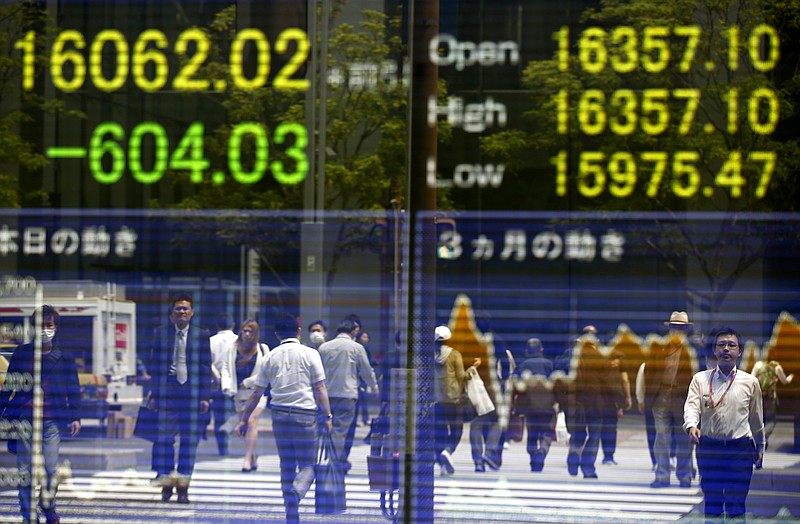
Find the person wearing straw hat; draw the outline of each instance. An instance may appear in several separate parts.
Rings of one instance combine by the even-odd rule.
[[[692,446],[687,434],[683,430],[683,407],[690,382],[694,374],[687,337],[692,325],[685,311],[673,311],[665,324],[668,328],[667,343],[661,350],[662,355],[652,356],[645,367],[645,409],[652,409],[656,432],[654,447],[656,461],[655,480],[649,485],[654,488],[669,487],[672,468],[670,461],[670,449],[674,438],[676,461],[675,471],[680,487],[690,488],[693,474]]]

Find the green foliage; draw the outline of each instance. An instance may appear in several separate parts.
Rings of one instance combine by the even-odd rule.
[[[583,20],[586,25],[612,29],[619,26],[631,26],[641,35],[644,27],[698,25],[704,30],[690,72],[679,72],[673,67],[659,73],[647,73],[641,66],[629,73],[616,73],[609,65],[599,73],[590,73],[581,68],[576,46],[571,51],[568,71],[560,71],[556,60],[530,62],[525,69],[522,80],[531,97],[530,108],[525,114],[527,124],[524,129],[505,131],[483,139],[485,153],[504,162],[521,177],[531,166],[527,152],[534,151],[548,157],[563,149],[573,152],[573,156],[582,151],[668,151],[698,151],[701,157],[700,167],[704,182],[712,180],[731,151],[740,150],[745,159],[750,151],[778,151],[778,162],[766,198],[756,198],[754,189],[758,174],[752,165],[743,170],[748,183],[738,198],[719,188],[707,203],[708,209],[722,211],[796,211],[797,197],[792,175],[796,170],[796,159],[782,153],[798,148],[796,125],[799,78],[796,53],[791,51],[798,35],[798,2],[752,2],[679,0],[669,1],[641,0],[605,0],[600,9],[587,11]],[[580,132],[579,99],[589,89],[599,89],[609,97],[615,90],[630,89],[636,94],[648,89],[688,89],[699,89],[702,99],[689,133],[678,130],[687,102],[672,97],[669,102],[670,126],[664,134],[653,135],[637,132],[620,137],[607,129],[595,137]],[[758,23],[768,23],[780,32],[782,45],[780,67],[771,72],[761,73],[744,63],[736,72],[728,68],[726,30],[736,25],[744,36]],[[695,207],[692,201],[674,195],[663,181],[658,195],[646,195],[646,184],[637,183],[636,191],[625,197],[611,196],[608,191],[599,197],[587,198],[580,195],[561,204],[588,209],[629,210],[678,210]],[[747,120],[747,101],[756,88],[768,87],[778,94],[780,104],[780,123],[776,131],[766,135],[753,132]],[[738,132],[727,132],[725,95],[738,89],[740,101]],[[557,123],[556,94],[563,90],[569,92],[568,133],[554,133]],[[674,38],[669,44],[675,61],[685,51],[686,38]],[[607,104],[609,119],[619,116],[611,104]],[[610,55],[618,51],[609,39],[605,44]],[[716,67],[708,71],[705,62],[713,62]],[[713,126],[713,133],[704,130],[707,123]]]
[[[84,116],[78,111],[67,111],[62,100],[48,100],[34,93],[22,91],[22,54],[15,49],[15,44],[29,28],[43,26],[46,21],[46,12],[32,3],[21,2],[0,6],[0,207],[16,208],[26,204],[44,201],[48,196],[39,188],[24,188],[20,181],[32,173],[39,171],[49,163],[40,150],[38,144],[28,138],[25,131],[34,121],[33,115],[41,112],[76,117]],[[38,72],[45,67],[47,62],[43,47],[45,36],[40,34],[37,39],[37,51],[34,57],[34,66]]]
[[[506,131],[483,138],[482,149],[489,157],[503,161],[510,172],[520,178],[545,172],[553,179],[540,181],[541,186],[554,188],[555,168],[546,163],[559,149],[568,151],[571,162],[583,151],[626,152],[637,155],[642,151],[698,152],[702,185],[712,184],[731,151],[740,151],[744,159],[752,151],[776,152],[777,165],[765,197],[757,198],[754,189],[759,173],[749,165],[741,170],[747,182],[737,198],[723,187],[715,187],[713,198],[699,195],[686,199],[673,195],[667,179],[656,194],[647,194],[647,185],[640,182],[629,196],[614,196],[607,190],[591,199],[576,193],[574,163],[570,169],[567,198],[553,198],[554,191],[537,203],[537,209],[559,208],[618,211],[664,211],[672,213],[698,209],[731,213],[731,221],[743,221],[743,212],[778,210],[792,212],[798,211],[797,173],[800,166],[800,141],[797,136],[800,77],[800,57],[795,44],[800,37],[800,6],[797,1],[760,0],[754,2],[681,0],[604,0],[598,9],[584,12],[584,27],[601,27],[609,33],[617,26],[631,26],[641,35],[644,27],[701,26],[702,34],[692,68],[682,73],[673,67],[657,73],[648,73],[641,67],[621,73],[608,66],[599,72],[589,73],[581,66],[576,43],[570,50],[568,71],[560,71],[557,59],[529,62],[521,79],[531,98],[524,128]],[[692,259],[705,277],[708,285],[686,290],[688,299],[704,310],[716,311],[741,274],[762,258],[761,246],[748,245],[752,238],[771,236],[753,220],[750,234],[737,238],[729,238],[722,227],[718,237],[703,240],[703,246],[679,222],[667,221],[656,231],[630,231],[641,237],[673,272],[685,276],[687,263]],[[698,89],[702,96],[692,128],[681,132],[680,121],[686,106],[685,100],[669,99],[670,124],[665,133],[651,136],[639,131],[621,136],[606,129],[597,136],[580,132],[579,99],[587,89],[598,89],[607,96],[620,89],[629,89],[638,94],[648,89],[663,89],[673,93],[678,89]],[[743,59],[737,71],[729,67],[726,30],[737,25],[742,35],[749,35],[754,25],[767,23],[779,32],[782,53],[777,68],[759,73]],[[737,133],[728,132],[724,96],[737,89],[741,100],[746,102],[755,89],[765,87],[774,91],[779,97],[780,123],[772,133],[756,134],[747,120],[747,103],[741,102]],[[568,91],[567,133],[554,133],[558,125],[557,93]],[[668,45],[672,57],[681,57],[686,47],[686,38],[672,38]],[[610,55],[619,51],[610,38],[603,42]],[[621,114],[607,103],[609,121]],[[570,41],[575,43],[582,28],[574,30]],[[508,198],[504,201],[512,203],[520,199]]]

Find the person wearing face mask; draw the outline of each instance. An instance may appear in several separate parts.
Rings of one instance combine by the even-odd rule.
[[[308,325],[308,330],[310,346],[316,349],[318,349],[320,345],[326,341],[326,325],[324,321],[320,320],[315,320]]]
[[[41,409],[42,425],[42,453],[44,461],[45,475],[39,498],[39,505],[48,524],[60,523],[60,518],[56,511],[55,498],[58,486],[57,466],[58,466],[61,431],[65,430],[73,437],[80,432],[80,387],[74,358],[60,348],[55,338],[59,325],[60,317],[55,308],[45,304],[31,316],[31,325],[36,326],[36,340],[19,346],[12,355],[7,372],[7,384],[10,377],[33,377],[35,353],[41,349],[41,377],[42,401],[41,406],[34,406],[33,388],[4,388],[0,395],[0,411],[4,420],[21,420],[28,428],[32,427],[34,412],[37,408]],[[14,441],[18,470],[21,476],[31,479],[32,451],[32,436],[30,431],[22,431]],[[32,506],[32,482],[19,482],[19,501],[23,522],[38,522],[37,509]],[[23,380],[13,382],[22,384]]]

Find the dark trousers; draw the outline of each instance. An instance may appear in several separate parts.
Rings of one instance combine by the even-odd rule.
[[[549,451],[554,435],[555,420],[556,416],[552,409],[545,411],[522,411],[525,417],[527,433],[527,441],[526,450],[529,454],[531,466],[539,470],[543,468],[545,459]]]
[[[606,408],[602,410],[601,437],[601,446],[603,453],[604,459],[609,459],[613,460],[617,445],[618,421],[617,411],[613,408]]]
[[[298,503],[306,494],[314,480],[315,474],[314,466],[316,462],[317,450],[317,426],[315,414],[290,409],[272,408],[273,433],[279,457],[281,488],[286,508],[287,523],[294,523],[299,521]]]
[[[579,404],[569,408],[566,414],[566,423],[571,435],[567,460],[568,472],[572,475],[577,475],[579,467],[585,475],[593,475],[596,471],[595,463],[599,445],[600,434],[602,423],[600,409]]]
[[[706,516],[721,517],[725,511],[729,518],[744,516],[746,500],[752,476],[755,454],[754,442],[748,437],[727,441],[712,439],[704,436],[697,447],[696,455],[700,478],[700,483],[704,496]]]
[[[214,432],[218,448],[219,455],[227,455],[229,449],[228,434],[220,429],[225,423],[230,415],[233,414],[233,407],[231,399],[225,395],[220,391],[214,391],[211,396],[211,410],[214,420]]]
[[[656,458],[654,448],[656,436],[655,423],[654,416],[652,411],[649,407],[644,410],[647,443],[652,465],[652,466],[656,467]]]
[[[177,461],[177,473],[182,476],[191,477],[195,465],[197,448],[202,427],[199,402],[195,405],[192,399],[190,384],[180,385],[176,382],[172,382],[168,391],[170,395],[165,399],[163,408],[159,413],[159,439],[153,443],[152,454],[152,466],[158,475],[170,475],[176,467],[175,452],[175,437],[178,436],[179,447]]]
[[[450,453],[454,452],[462,437],[463,431],[463,422],[462,405],[455,403],[439,402],[435,404],[435,448],[436,458],[442,451],[446,450]]]

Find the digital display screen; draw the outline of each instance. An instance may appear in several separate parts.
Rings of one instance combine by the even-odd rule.
[[[706,369],[713,327],[731,325],[742,337],[741,370],[754,373],[774,360],[789,375],[800,373],[800,225],[798,211],[798,7],[795,2],[683,0],[400,0],[175,0],[4,0],[0,2],[0,378],[17,348],[42,335],[32,314],[44,302],[62,315],[56,342],[75,359],[86,416],[80,436],[62,435],[62,455],[74,460],[58,494],[65,521],[115,522],[162,518],[158,488],[150,486],[152,445],[132,433],[139,408],[150,392],[155,329],[170,322],[170,297],[183,292],[193,296],[193,325],[215,332],[217,317],[227,315],[237,335],[246,319],[260,323],[260,341],[275,348],[274,323],[285,312],[298,319],[303,344],[312,344],[310,325],[321,319],[334,340],[341,319],[356,314],[381,392],[359,398],[359,423],[352,426],[347,512],[358,519],[391,517],[401,499],[404,521],[475,521],[493,518],[538,522],[673,520],[703,511],[701,489],[671,493],[659,507],[630,493],[618,509],[604,486],[593,500],[578,494],[568,467],[569,434],[557,433],[541,479],[525,442],[507,438],[523,379],[513,369],[525,362],[533,339],[556,372],[534,386],[557,394],[592,375],[581,367],[591,348],[626,374],[627,402],[619,407],[618,471],[597,457],[600,480],[617,490],[650,485],[648,455],[645,412],[636,405],[636,373],[668,348],[670,313],[688,314],[685,342],[692,372]],[[229,453],[216,452],[220,418],[236,415],[234,400],[219,393],[229,412],[207,415],[189,495],[196,522],[229,522],[214,504],[236,511],[241,496],[252,509],[242,519],[281,520],[285,511],[271,412],[260,415],[259,458],[248,443],[229,433]],[[476,370],[495,406],[494,426],[464,421],[448,460],[441,457],[440,355],[429,334],[446,325],[467,369],[478,358]],[[779,400],[767,414],[776,439],[764,472],[779,478],[790,460],[792,419],[800,408],[798,381],[782,381],[766,394]],[[18,473],[14,454],[0,452],[0,518],[20,514],[16,488],[41,483],[36,474]],[[377,456],[399,460],[398,479],[388,510],[374,469]],[[752,514],[773,517],[786,498],[777,480],[748,503]],[[43,434],[39,423],[0,415],[0,439]],[[0,388],[7,399],[36,390],[35,373],[11,371]],[[139,451],[123,458],[75,462],[88,446],[104,450],[121,440]],[[391,448],[372,448],[367,437],[372,419],[391,427]],[[565,508],[531,497],[542,481],[564,492]],[[504,453],[499,476],[476,442]],[[300,513],[314,513],[318,483],[300,504]],[[571,416],[564,396],[547,408]],[[267,485],[270,496],[256,502],[251,490]],[[45,421],[52,404],[36,399]],[[101,501],[94,515],[87,499]]]

